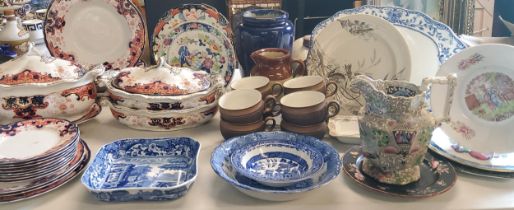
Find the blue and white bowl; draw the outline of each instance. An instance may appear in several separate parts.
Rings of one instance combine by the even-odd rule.
[[[211,157],[211,166],[216,173],[227,182],[235,187],[242,192],[252,197],[265,200],[274,201],[284,201],[297,199],[304,196],[313,191],[329,183],[338,176],[341,166],[338,152],[332,147],[316,138],[287,132],[275,131],[277,132],[259,132],[233,138],[224,142],[215,149]],[[269,140],[274,140],[295,141],[307,145],[312,148],[321,152],[324,162],[322,167],[319,171],[320,176],[316,180],[303,182],[303,181],[293,185],[282,187],[275,187],[267,186],[239,174],[235,169],[231,163],[231,156],[233,152],[245,145],[252,142],[266,141]]]
[[[300,143],[296,141],[282,140],[271,140],[254,142],[250,142],[234,152],[231,156],[231,162],[236,171],[242,175],[254,180],[264,185],[275,187],[282,187],[295,184],[301,181],[312,180],[321,168],[323,164],[323,156],[320,152],[306,144]]]
[[[191,138],[183,137],[175,138],[137,139],[127,139],[119,140],[101,147],[93,161],[84,173],[81,180],[84,186],[100,200],[105,201],[155,200],[167,200],[176,199],[184,195],[194,182],[197,176],[198,165],[197,162],[200,149],[200,144]]]

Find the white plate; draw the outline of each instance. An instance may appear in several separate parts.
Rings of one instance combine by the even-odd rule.
[[[350,89],[350,84],[351,78],[357,74],[364,74],[377,79],[409,79],[411,68],[411,61],[409,49],[405,40],[398,30],[392,24],[381,18],[369,15],[358,14],[333,17],[317,26],[312,35],[312,41],[313,45],[310,51],[307,61],[307,67],[310,75],[321,75],[337,82],[338,84],[338,92],[335,96],[336,100],[340,102],[342,106],[342,114],[347,115],[355,115],[363,105],[364,101],[359,92],[355,92]]]
[[[514,172],[514,142],[512,138],[514,132],[514,47],[507,45],[482,45],[469,48],[456,55],[442,65],[437,74],[439,76],[445,76],[449,74],[457,74],[457,84],[450,113],[451,122],[443,124],[441,128],[435,130],[432,139],[432,147],[440,148],[433,150],[450,159],[462,164],[486,170]],[[437,116],[442,116],[445,94],[432,94],[432,105],[433,113]],[[432,93],[444,93],[444,86],[432,86]]]
[[[75,62],[84,66],[88,69],[99,64],[103,64],[109,69],[120,69],[135,65],[142,54],[145,41],[146,32],[144,23],[139,11],[135,5],[129,0],[63,0],[61,1],[53,1],[48,10],[45,26],[45,38],[49,51],[54,57],[58,57]]]

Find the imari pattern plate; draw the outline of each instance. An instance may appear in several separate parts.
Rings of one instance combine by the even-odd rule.
[[[44,30],[46,43],[49,51],[53,56],[68,60],[81,65],[88,69],[97,65],[103,65],[110,69],[121,69],[135,65],[142,54],[145,43],[146,32],[143,19],[137,7],[129,0],[53,0],[48,9]]]

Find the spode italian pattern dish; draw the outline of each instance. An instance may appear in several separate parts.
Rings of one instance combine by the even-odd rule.
[[[200,143],[190,138],[184,137],[179,137],[175,138],[141,139],[127,139],[119,140],[101,147],[92,163],[86,170],[81,179],[82,184],[94,195],[100,200],[105,201],[153,200],[163,200],[176,199],[184,195],[189,189],[196,179],[198,171],[198,156],[200,149]]]
[[[310,51],[307,61],[307,67],[310,75],[318,75],[326,77],[337,82],[338,86],[338,90],[335,99],[343,105],[343,113],[346,115],[355,115],[363,104],[363,100],[359,93],[353,91],[349,88],[349,84],[355,75],[362,74],[381,79],[408,79],[411,71],[411,58],[407,43],[396,27],[381,18],[370,15],[360,14],[352,14],[352,15],[333,17],[317,26],[312,35],[312,41],[313,45]],[[350,49],[356,49],[349,53],[344,52]],[[340,54],[346,54],[342,58]]]
[[[320,152],[311,148],[307,144],[303,144],[290,141],[277,141],[269,140],[267,141],[251,142],[234,151],[230,158],[232,165],[237,172],[264,185],[275,187],[282,187],[295,184],[301,181],[310,180],[316,180],[315,174],[323,167],[323,158]]]
[[[232,44],[229,38],[219,29],[213,26],[200,22],[196,22],[190,21],[174,27],[163,26],[161,31],[157,30],[154,32],[153,45],[153,50],[156,61],[160,57],[164,56],[168,64],[172,66],[189,67],[195,70],[202,70],[212,74],[222,75],[227,85],[230,82],[237,62]]]
[[[440,67],[438,75],[456,74],[458,78],[456,92],[453,96],[454,101],[450,115],[451,121],[442,125],[440,129],[435,130],[431,142],[432,150],[445,157],[461,164],[485,170],[500,172],[514,172],[514,148],[511,143],[514,124],[514,47],[507,45],[490,44],[471,47],[454,56]],[[433,94],[431,98],[433,113],[440,114],[443,110],[440,105],[444,94]],[[441,87],[432,86],[433,92],[441,91]]]
[[[0,76],[0,101],[1,105],[0,112],[0,123],[7,123],[27,119],[42,117],[51,117],[62,118],[73,121],[81,119],[88,115],[95,107],[97,93],[94,81],[98,75],[102,74],[104,70],[102,67],[95,68],[88,71],[65,60],[42,56],[42,55],[30,45],[28,53],[0,65],[2,72]]]
[[[284,201],[297,199],[304,196],[308,193],[325,185],[337,177],[340,171],[341,163],[337,151],[327,144],[313,137],[305,136],[291,133],[276,131],[278,132],[258,132],[230,139],[224,142],[215,149],[211,157],[211,166],[216,174],[228,183],[235,187],[246,195],[260,199],[274,201]],[[310,182],[301,182],[295,185],[284,187],[272,187],[266,186],[238,174],[230,162],[230,156],[236,149],[250,142],[262,141],[265,140],[284,140],[295,141],[307,144],[312,148],[320,151],[323,155],[324,165],[321,171],[321,175],[316,183]]]
[[[142,16],[136,6],[130,0],[90,0],[86,1],[76,0],[54,0],[48,8],[44,30],[46,43],[49,50],[52,55],[81,65],[87,68],[102,64],[108,69],[120,69],[135,65],[142,54],[145,43],[146,30]]]

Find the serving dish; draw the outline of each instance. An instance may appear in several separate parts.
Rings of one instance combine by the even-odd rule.
[[[127,126],[135,129],[157,131],[171,131],[195,127],[203,124],[212,119],[218,110],[217,101],[213,103],[195,108],[183,110],[163,110],[159,111],[143,110],[136,110],[129,108],[112,104],[108,101],[103,101],[110,109],[113,116],[121,123]]]
[[[316,180],[315,174],[323,167],[323,158],[321,153],[305,144],[289,141],[280,140],[276,141],[272,140],[266,140],[268,141],[251,142],[234,151],[230,157],[232,165],[238,173],[250,179],[252,179],[264,185],[275,187],[282,187],[296,184],[299,182],[307,180]]]
[[[160,58],[158,65],[145,68],[137,67],[123,69],[119,73],[108,76],[105,76],[101,79],[107,88],[108,98],[112,104],[137,110],[159,111],[180,110],[184,110],[207,106],[213,104],[223,92],[224,81],[218,75],[210,75],[204,72],[194,71],[188,68],[175,67],[169,66],[163,58]]]
[[[49,181],[45,184],[38,187],[21,191],[14,193],[2,195],[0,197],[0,203],[5,203],[19,201],[24,200],[38,196],[49,192],[65,184],[69,181],[79,175],[86,166],[89,161],[90,155],[90,151],[88,145],[84,141],[80,141],[82,149],[81,156],[75,156],[79,159],[78,164],[74,164],[66,173],[59,175],[54,175],[55,179],[51,181]]]
[[[379,182],[362,172],[362,163],[364,158],[360,146],[355,146],[346,151],[343,160],[343,169],[346,175],[359,184],[371,190],[389,195],[410,198],[419,198],[430,197],[444,193],[451,189],[456,182],[457,177],[454,168],[446,161],[436,159],[429,154],[426,155],[421,166],[421,178],[416,182],[406,185],[394,185],[384,184]]]
[[[0,102],[2,106],[0,109],[0,123],[3,124],[31,118],[48,117],[61,118],[73,121],[81,119],[90,114],[97,104],[95,104],[97,95],[96,88],[94,81],[98,75],[102,74],[104,70],[101,66],[88,71],[67,61],[61,59],[43,56],[40,52],[30,45],[27,53],[14,59],[0,65],[2,72],[0,76]]]
[[[200,149],[200,143],[190,138],[184,137],[178,137],[176,138],[138,139],[122,139],[106,145],[100,148],[92,163],[84,173],[81,179],[82,184],[98,199],[104,201],[154,200],[163,200],[176,199],[184,195],[194,182],[197,176],[198,166],[198,156]]]
[[[164,56],[169,64],[173,66],[189,67],[195,70],[202,70],[211,74],[220,75],[228,85],[233,75],[237,62],[232,44],[230,40],[221,29],[214,26],[197,21],[188,21],[174,27],[163,26],[161,30],[154,31],[153,44],[153,52],[156,60]]]
[[[441,67],[437,74],[440,75],[457,74],[456,92],[453,96],[453,103],[450,114],[451,121],[442,125],[440,129],[435,130],[431,142],[431,148],[437,153],[453,161],[469,166],[485,170],[500,172],[514,172],[514,147],[511,141],[513,135],[514,119],[514,47],[509,45],[490,44],[471,47],[454,56],[444,64]],[[437,115],[444,113],[440,103],[446,96],[442,94],[432,94],[431,99],[433,113]],[[431,91],[436,92],[443,90],[438,86],[433,86]]]
[[[86,1],[76,0],[68,0],[64,1],[58,0],[51,3],[48,9],[44,26],[45,41],[48,49],[51,55],[82,65],[87,69],[97,65],[103,65],[108,69],[121,69],[135,65],[142,54],[145,43],[146,31],[143,18],[135,5],[129,0],[90,0]]]
[[[341,164],[338,152],[333,148],[327,144],[313,137],[284,132],[276,131],[274,132],[259,132],[233,138],[224,142],[215,149],[211,157],[211,166],[216,174],[228,183],[243,193],[249,196],[264,200],[275,201],[285,201],[297,199],[329,183],[339,175]],[[230,161],[230,157],[236,149],[250,142],[265,141],[267,140],[279,140],[294,141],[307,144],[312,148],[320,151],[323,155],[324,165],[320,172],[321,174],[319,178],[316,182],[301,182],[295,185],[284,187],[274,187],[266,186],[245,177],[236,172]]]
[[[362,74],[379,79],[397,79],[406,80],[410,77],[411,67],[411,56],[406,41],[394,25],[379,17],[365,14],[353,14],[342,16],[334,16],[316,26],[312,34],[312,45],[306,63],[310,75],[319,75],[330,79],[338,84],[338,90],[334,98],[344,107],[342,111],[343,115],[356,115],[364,103],[362,98],[358,92],[352,91],[349,84],[355,75]],[[346,52],[350,49],[352,49],[351,53]],[[344,53],[345,57],[341,57]]]

